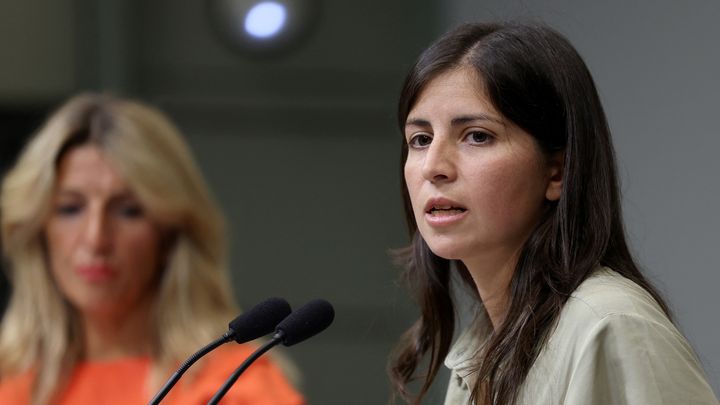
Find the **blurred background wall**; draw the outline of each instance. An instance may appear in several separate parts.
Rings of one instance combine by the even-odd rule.
[[[311,404],[384,404],[388,396],[385,368],[387,353],[415,314],[403,289],[396,282],[398,270],[391,265],[387,252],[406,243],[399,191],[398,135],[393,109],[404,74],[420,51],[440,33],[462,21],[518,18],[546,21],[568,36],[585,58],[596,79],[613,130],[623,183],[625,214],[632,245],[652,280],[665,292],[680,325],[696,349],[717,393],[720,388],[720,293],[720,260],[717,256],[720,224],[720,169],[718,129],[720,50],[715,43],[720,36],[720,3],[711,0],[680,3],[666,1],[608,2],[547,0],[542,2],[487,0],[322,1],[317,25],[295,49],[268,57],[246,56],[217,37],[204,1],[138,0],[28,0],[0,3],[0,170],[7,168],[24,139],[63,98],[82,90],[103,90],[147,100],[168,112],[186,135],[226,215],[231,233],[232,276],[238,301],[245,308],[268,296],[285,296],[295,307],[314,297],[325,297],[336,306],[336,322],[328,331],[287,351],[303,372],[302,388]],[[441,402],[442,382],[426,403]],[[0,279],[0,297],[8,293],[7,282]]]

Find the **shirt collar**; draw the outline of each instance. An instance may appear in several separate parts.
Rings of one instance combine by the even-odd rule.
[[[452,346],[447,355],[444,362],[445,366],[452,370],[467,383],[466,378],[477,371],[478,358],[480,354],[492,333],[493,329],[486,311],[482,307],[477,313],[476,317],[466,330],[462,333]]]

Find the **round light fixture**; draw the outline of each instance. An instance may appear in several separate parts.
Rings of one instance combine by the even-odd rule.
[[[290,50],[302,41],[312,29],[318,18],[320,7],[320,0],[208,0],[208,15],[214,28],[224,41],[236,50],[249,54],[265,55],[282,53]]]
[[[278,34],[283,28],[286,22],[287,14],[286,8],[283,5],[276,2],[262,2],[252,6],[245,17],[244,26],[246,32],[251,35],[258,38],[268,38]]]

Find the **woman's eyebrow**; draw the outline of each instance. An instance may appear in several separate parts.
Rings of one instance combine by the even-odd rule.
[[[431,127],[431,125],[429,121],[424,119],[416,118],[411,118],[406,121],[405,126],[406,128],[410,126],[423,127]]]
[[[481,113],[477,114],[461,115],[456,117],[451,120],[451,125],[454,126],[462,125],[477,121],[486,121],[493,122],[499,124],[503,124],[503,121],[501,119],[491,115]],[[429,121],[425,119],[419,118],[410,118],[406,121],[405,126],[406,128],[410,126],[421,127],[432,127]]]
[[[504,124],[502,120],[496,117],[490,115],[484,114],[473,114],[471,115],[464,115],[456,117],[451,120],[451,125],[455,126],[470,123],[476,121],[488,121],[500,124]]]

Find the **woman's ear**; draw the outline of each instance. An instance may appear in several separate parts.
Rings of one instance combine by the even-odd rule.
[[[548,169],[549,179],[546,191],[546,199],[550,201],[555,201],[559,200],[562,193],[564,172],[565,155],[564,151],[557,151],[551,155],[548,161]]]

